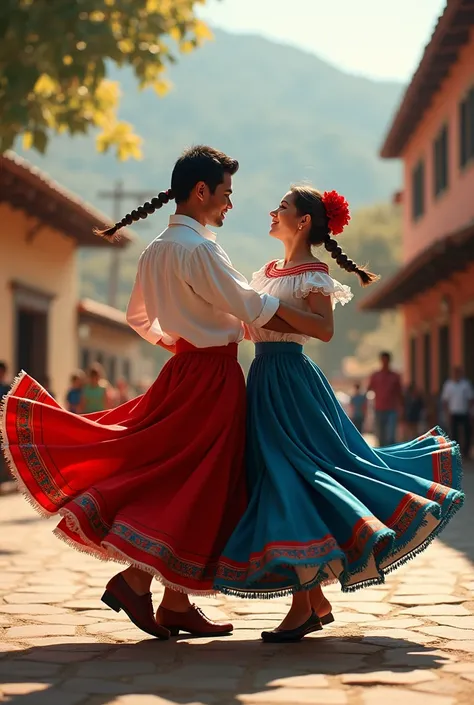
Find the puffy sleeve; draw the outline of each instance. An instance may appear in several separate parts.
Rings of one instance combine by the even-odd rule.
[[[295,288],[295,296],[298,298],[305,298],[311,293],[321,293],[327,296],[331,296],[333,309],[338,302],[344,305],[353,298],[353,294],[349,286],[342,284],[333,278],[328,274],[318,271],[309,271],[299,275]]]
[[[259,292],[260,292],[264,289],[266,278],[266,270],[269,264],[266,264],[257,271],[253,273],[250,284],[252,288]]]

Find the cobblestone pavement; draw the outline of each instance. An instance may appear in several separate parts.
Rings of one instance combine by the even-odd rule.
[[[465,472],[468,502],[443,535],[444,542],[436,541],[426,552],[387,579],[386,585],[345,596],[335,586],[327,590],[335,608],[336,623],[296,645],[265,645],[258,640],[261,629],[274,626],[285,612],[288,600],[242,600],[217,597],[197,601],[212,618],[232,618],[236,627],[234,636],[220,640],[179,638],[165,643],[149,639],[118,614],[106,609],[99,600],[105,583],[115,570],[115,566],[81,555],[54,538],[51,533],[54,522],[40,519],[18,494],[0,498],[0,702],[22,705],[251,705],[263,704],[312,705],[425,705],[467,705],[474,701],[474,501],[474,469]]]

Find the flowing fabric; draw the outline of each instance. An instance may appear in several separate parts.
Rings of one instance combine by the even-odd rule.
[[[303,352],[302,346],[293,342],[268,342],[256,344],[256,356],[248,375],[247,448],[247,467],[250,497],[249,507],[225,547],[214,587],[222,591],[244,597],[269,597],[287,594],[338,580],[344,592],[384,582],[385,575],[424,549],[443,528],[462,504],[464,496],[461,490],[461,460],[457,444],[450,441],[438,427],[410,442],[377,449],[370,447],[344,412],[323,373]]]
[[[244,462],[245,424],[245,381],[237,359],[237,344],[219,348],[197,349],[183,341],[178,341],[177,354],[167,364],[146,394],[109,411],[79,416],[65,410],[29,375],[22,373],[4,401],[1,430],[5,455],[13,472],[32,504],[44,515],[58,514],[63,517],[55,533],[78,549],[105,559],[117,560],[140,567],[158,577],[163,583],[192,594],[212,593],[219,555],[246,506],[246,488]]]

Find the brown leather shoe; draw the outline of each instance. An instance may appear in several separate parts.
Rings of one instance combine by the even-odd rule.
[[[207,618],[199,607],[191,605],[187,612],[182,613],[169,610],[161,606],[157,609],[156,618],[157,623],[168,629],[172,636],[178,635],[180,631],[185,632],[197,637],[222,636],[232,633],[234,626],[230,623],[217,623]]]
[[[159,639],[166,640],[170,638],[170,631],[156,622],[154,615],[151,593],[140,596],[131,588],[121,574],[119,573],[110,580],[101,599],[107,606],[117,612],[124,611],[132,622],[141,630]]]

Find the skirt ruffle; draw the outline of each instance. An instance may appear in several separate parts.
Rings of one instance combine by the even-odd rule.
[[[246,486],[244,466],[245,419],[245,381],[236,357],[237,345],[182,352],[169,361],[146,394],[109,411],[80,416],[67,412],[29,375],[22,373],[3,402],[1,425],[4,453],[11,469],[30,502],[42,514],[63,516],[54,533],[77,549],[106,560],[118,561],[139,567],[154,575],[165,584],[192,594],[212,594],[219,557],[232,531],[246,507]]]
[[[250,503],[223,552],[215,585],[221,591],[243,597],[271,597],[288,594],[317,585],[339,581],[344,592],[384,582],[386,575],[427,547],[462,505],[465,496],[461,490],[462,466],[458,447],[438,427],[407,443],[379,449],[370,447],[354,426],[340,405],[323,373],[302,351],[302,347],[294,343],[257,343],[257,354],[248,375],[247,460]]]

